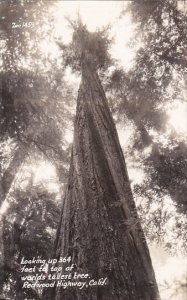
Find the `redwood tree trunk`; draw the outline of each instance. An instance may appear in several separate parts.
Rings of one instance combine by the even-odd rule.
[[[147,245],[137,214],[131,190],[125,162],[114,123],[108,105],[106,97],[97,74],[90,66],[85,64],[82,71],[82,79],[79,91],[74,132],[74,137],[68,185],[64,201],[61,222],[57,235],[55,256],[71,256],[75,267],[74,271],[81,273],[89,273],[92,278],[97,279],[107,277],[107,285],[77,289],[73,287],[65,289],[61,288],[54,288],[50,299],[57,300],[148,300],[160,299],[152,265]]]

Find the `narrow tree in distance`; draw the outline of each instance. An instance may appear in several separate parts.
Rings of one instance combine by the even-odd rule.
[[[72,67],[81,71],[82,77],[78,95],[76,116],[74,128],[74,134],[68,184],[63,204],[62,215],[57,233],[55,249],[55,257],[71,256],[75,271],[79,273],[87,273],[96,280],[107,277],[107,286],[89,286],[83,289],[56,287],[45,299],[61,300],[59,299],[72,300],[151,300],[160,299],[149,252],[137,214],[131,190],[124,157],[120,145],[117,132],[115,127],[104,91],[97,73],[98,69],[105,67],[109,61],[107,52],[109,44],[104,32],[89,33],[83,24],[79,22],[73,25],[75,30],[72,43],[68,50],[64,48],[64,53],[68,54],[67,62],[73,62]]]

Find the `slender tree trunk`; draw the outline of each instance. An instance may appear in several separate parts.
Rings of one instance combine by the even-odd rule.
[[[74,132],[74,140],[71,159],[68,185],[64,201],[61,221],[56,240],[56,257],[63,256],[71,256],[76,271],[80,273],[89,273],[92,279],[107,278],[107,285],[77,289],[72,287],[65,289],[56,287],[48,299],[59,300],[147,300],[160,299],[152,265],[147,245],[137,214],[131,191],[123,153],[120,146],[117,133],[101,83],[95,71],[85,64],[82,71],[82,79],[79,91]]]
[[[141,140],[141,144],[143,147],[151,145],[152,147],[152,151],[151,156],[149,161],[154,168],[153,178],[163,191],[167,191],[172,200],[176,203],[178,207],[181,212],[187,213],[187,203],[186,199],[187,199],[186,195],[187,191],[186,186],[186,182],[179,176],[185,177],[185,168],[181,169],[178,175],[176,168],[177,167],[173,168],[176,163],[178,157],[179,161],[185,156],[185,150],[179,144],[177,151],[175,149],[175,158],[176,160],[172,162],[172,154],[170,162],[164,156],[158,144],[154,142],[151,136],[141,120],[134,119],[134,122],[140,134]],[[176,177],[176,173],[177,174],[178,178]]]
[[[0,205],[2,205],[9,191],[17,173],[23,162],[28,154],[29,148],[31,143],[26,144],[20,143],[19,142],[18,148],[15,150],[13,158],[10,163],[8,167],[3,174],[0,181]]]
[[[137,109],[135,110],[133,105],[131,102],[127,101],[126,97],[123,97],[123,100],[126,112],[128,113],[128,117],[133,121],[140,135],[140,142],[143,147],[148,146],[153,143],[152,138],[143,123],[142,119],[146,113],[148,111],[152,109],[150,105],[150,104],[145,106],[140,110],[139,110],[137,114]],[[121,91],[121,92],[123,96],[123,91]]]

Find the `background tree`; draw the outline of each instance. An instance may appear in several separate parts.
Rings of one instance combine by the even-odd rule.
[[[11,203],[1,223],[3,232],[4,250],[4,263],[1,267],[1,276],[0,280],[3,285],[1,296],[8,297],[12,299],[25,299],[25,297],[31,297],[35,299],[41,299],[41,295],[42,291],[39,289],[22,289],[22,283],[21,276],[23,276],[20,263],[22,256],[31,259],[34,257],[41,257],[47,260],[50,256],[51,258],[54,239],[54,235],[59,219],[59,205],[55,200],[55,194],[49,193],[48,191],[44,190],[42,186],[32,186],[32,177],[30,182],[25,190],[15,190],[13,195]]]
[[[20,2],[16,4],[10,1],[2,4],[1,8],[2,18],[1,28],[3,35],[1,42],[4,46],[2,56],[1,79],[1,126],[0,130],[1,138],[1,144],[6,147],[6,141],[11,139],[12,143],[12,158],[6,170],[1,165],[1,197],[0,202],[3,203],[10,189],[15,176],[18,172],[21,165],[33,147],[37,147],[44,152],[48,151],[48,156],[55,155],[61,160],[68,157],[56,141],[61,140],[62,130],[61,132],[55,128],[58,124],[60,119],[60,127],[67,126],[67,121],[72,118],[63,105],[64,100],[68,106],[67,98],[73,98],[69,85],[64,83],[62,73],[55,67],[55,72],[46,74],[45,66],[53,65],[54,61],[41,58],[41,50],[39,53],[39,44],[45,27],[47,10],[50,6],[45,6],[42,1],[28,4]],[[40,32],[34,35],[35,27],[40,27]],[[52,128],[48,130],[48,140],[47,142],[46,124]],[[7,155],[2,146],[2,157]],[[55,147],[50,146],[55,142]],[[59,168],[63,169],[62,164]],[[55,97],[55,103],[52,101]],[[40,23],[44,23],[42,27]],[[36,75],[38,71],[40,75]],[[25,68],[25,61],[27,63]]]
[[[187,45],[185,40],[186,30],[186,13],[182,5],[175,1],[134,1],[127,6],[125,13],[130,13],[136,25],[133,42],[138,48],[133,66],[130,71],[126,72],[121,68],[114,70],[108,82],[108,92],[111,99],[113,110],[119,121],[124,123],[127,119],[134,124],[135,132],[133,139],[133,144],[130,148],[132,153],[136,153],[136,158],[134,158],[143,168],[147,175],[146,181],[142,184],[135,187],[134,191],[141,197],[147,198],[148,205],[150,208],[150,202],[158,200],[162,198],[164,202],[165,196],[169,195],[180,213],[186,214],[186,182],[187,168],[186,145],[185,138],[173,129],[168,129],[168,122],[167,107],[185,102],[186,52]],[[185,224],[182,231],[178,231],[179,236],[185,230],[186,226]],[[176,228],[181,221],[176,220]],[[157,194],[157,198],[153,197],[153,192]],[[161,237],[160,232],[158,232],[158,237]],[[184,236],[184,244],[187,242]],[[146,215],[143,211],[142,217]],[[153,218],[151,212],[149,217]],[[152,227],[146,226],[147,229]],[[146,207],[144,202],[143,206]]]
[[[16,215],[17,206],[22,207],[22,212],[25,213],[25,206],[29,206],[29,194],[32,190],[27,189],[25,196],[20,196],[24,193],[20,190],[19,206],[17,202],[16,197],[11,195],[17,186],[16,182],[19,177],[23,167],[31,153],[37,153],[42,161],[51,161],[55,166],[61,183],[66,183],[67,171],[65,165],[68,161],[69,152],[68,147],[63,139],[64,128],[72,117],[63,104],[65,102],[67,107],[73,100],[72,92],[70,86],[64,81],[62,69],[55,68],[53,73],[49,73],[49,66],[53,66],[54,61],[49,58],[42,56],[41,51],[39,47],[42,39],[42,34],[46,33],[46,15],[50,6],[39,1],[28,4],[23,2],[15,3],[12,0],[7,2],[3,2],[0,6],[2,16],[1,29],[2,37],[1,41],[2,49],[2,54],[0,74],[0,101],[1,105],[0,110],[1,119],[0,128],[1,159],[0,178],[0,204],[1,210],[8,205],[11,207],[9,211],[3,214],[7,217],[2,218],[0,230],[1,245],[0,254],[0,265],[1,269],[0,288],[1,297],[6,294],[6,290],[10,288],[7,296],[12,298],[21,299],[26,297],[21,288],[22,284],[20,279],[19,260],[24,251],[23,247],[29,251],[20,236],[22,233],[21,225],[12,222],[11,218],[13,214]],[[33,231],[29,232],[31,236],[30,247],[32,242],[35,246],[32,253],[39,251],[41,255],[46,254],[41,251],[40,244],[40,239],[33,240],[36,233],[32,225]],[[51,226],[48,217],[44,220],[40,219],[36,222],[41,236],[43,229]],[[47,199],[44,200],[38,209],[46,210],[46,204],[48,210],[55,204],[47,205]],[[31,290],[27,296],[39,298],[38,291]],[[26,227],[31,223],[26,218],[24,222]],[[39,27],[40,31],[35,34],[35,28]],[[17,217],[23,221],[21,216],[17,213]],[[51,249],[53,244],[46,243]],[[16,250],[13,246],[16,239],[16,246]],[[34,163],[33,156],[30,164]],[[10,201],[12,197],[15,202]],[[44,236],[44,243],[47,241]],[[25,241],[28,238],[24,236]]]

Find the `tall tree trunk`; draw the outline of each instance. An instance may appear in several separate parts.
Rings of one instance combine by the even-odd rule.
[[[97,279],[107,277],[107,286],[89,286],[83,289],[69,288],[65,289],[57,287],[53,290],[49,299],[58,300],[62,299],[67,300],[148,300],[159,299],[159,294],[147,245],[137,214],[130,186],[124,158],[119,142],[117,133],[108,105],[106,97],[97,74],[89,66],[85,64],[82,71],[82,79],[79,91],[74,132],[74,140],[71,159],[68,185],[64,201],[61,222],[57,235],[56,246],[56,257],[63,256],[71,256],[76,271],[80,273],[89,273],[92,278]]]

